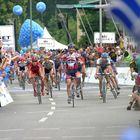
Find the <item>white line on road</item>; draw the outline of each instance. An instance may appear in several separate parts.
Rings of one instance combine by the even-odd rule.
[[[126,125],[114,125],[112,126],[105,127],[108,129],[117,128],[128,128],[130,126]]]
[[[12,138],[7,138],[9,137],[5,138],[0,138],[0,140],[12,140]]]
[[[57,108],[54,106],[50,108],[52,109],[50,110],[55,110]]]
[[[37,111],[33,112],[26,112],[24,113],[31,114],[35,114],[38,113],[36,114],[41,113],[48,113],[50,111]]]
[[[60,130],[60,128],[36,128],[32,130],[38,131],[49,130],[55,130],[53,131],[58,130]]]
[[[40,122],[44,122],[49,118],[47,117],[43,117],[43,118],[38,121]]]
[[[95,129],[97,127],[74,127],[69,129],[75,129],[73,130],[80,129]]]
[[[51,105],[56,105],[56,103],[55,102],[51,102]]]
[[[114,138],[118,137],[121,137],[121,135],[103,135],[103,137],[116,137]]]
[[[54,113],[55,112],[50,112],[46,115],[48,116],[52,116]]]
[[[6,129],[4,130],[0,130],[0,132],[15,132],[20,131],[24,131],[24,129]]]
[[[85,140],[87,138],[93,138],[93,136],[62,136],[63,139],[75,139],[73,138],[84,139]]]
[[[50,101],[53,101],[53,98],[49,98]]]
[[[43,139],[44,140],[49,139],[53,139],[50,137],[25,137],[22,139],[27,140],[38,140]]]

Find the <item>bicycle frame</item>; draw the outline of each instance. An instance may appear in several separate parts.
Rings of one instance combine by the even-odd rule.
[[[107,81],[106,83],[106,76],[111,75],[108,73],[104,74],[106,73],[98,73],[96,74],[102,76],[102,83],[101,92],[102,90],[103,103],[106,103],[106,93],[107,95],[106,85]]]

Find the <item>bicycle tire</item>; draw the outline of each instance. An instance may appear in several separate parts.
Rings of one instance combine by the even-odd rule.
[[[80,90],[81,100],[83,100],[84,99],[83,94],[82,82],[80,85]]]
[[[75,100],[74,102],[75,98],[75,86],[73,82],[71,85],[71,92],[72,104],[73,109],[75,105]]]
[[[106,103],[106,85],[105,78],[103,78],[102,83],[102,93],[103,103]]]
[[[49,84],[49,91],[51,98],[53,98],[52,91],[52,87],[50,83]]]
[[[37,95],[39,104],[42,104],[41,93],[41,85],[38,78],[37,80],[36,78],[37,82]]]
[[[114,99],[117,99],[117,94],[115,90],[113,90],[111,91],[114,97]]]
[[[25,90],[25,77],[22,73],[21,85],[22,89]]]
[[[60,90],[60,75],[57,75],[57,83],[58,81],[57,85],[59,92]]]

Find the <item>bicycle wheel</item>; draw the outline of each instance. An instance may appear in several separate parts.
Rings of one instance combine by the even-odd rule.
[[[117,99],[117,93],[115,89],[111,83],[112,82],[109,82],[110,88],[111,86],[111,91],[114,97],[114,99]]]
[[[36,80],[37,84],[37,95],[39,104],[42,104],[41,93],[41,84],[39,79]]]
[[[114,87],[113,82],[111,79],[111,77],[109,77],[110,79],[109,85],[111,89],[112,94],[113,94],[115,100],[117,97],[117,93],[118,91],[116,87]]]
[[[51,98],[53,98],[52,92],[52,88],[51,83],[49,86],[49,90]]]
[[[80,90],[81,100],[83,100],[83,87],[81,82],[80,86]]]
[[[25,77],[26,76],[22,75],[22,87],[24,91],[25,89]]]
[[[57,74],[57,85],[59,92],[60,90],[60,74]]]
[[[71,91],[71,95],[72,101],[72,107],[76,106],[75,105],[74,98],[75,100],[75,86],[73,82],[71,85],[71,89],[70,87]]]
[[[105,77],[103,77],[102,82],[102,91],[103,103],[106,103],[106,84]]]

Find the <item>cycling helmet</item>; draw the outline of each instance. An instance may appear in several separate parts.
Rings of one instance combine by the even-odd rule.
[[[105,52],[101,54],[101,57],[104,58],[108,58],[108,53]]]
[[[75,48],[75,44],[71,43],[69,45],[68,43],[68,48]]]
[[[24,56],[20,56],[19,60],[21,61],[25,61],[26,60]]]
[[[37,62],[38,60],[39,59],[35,56],[32,57],[32,62]]]

